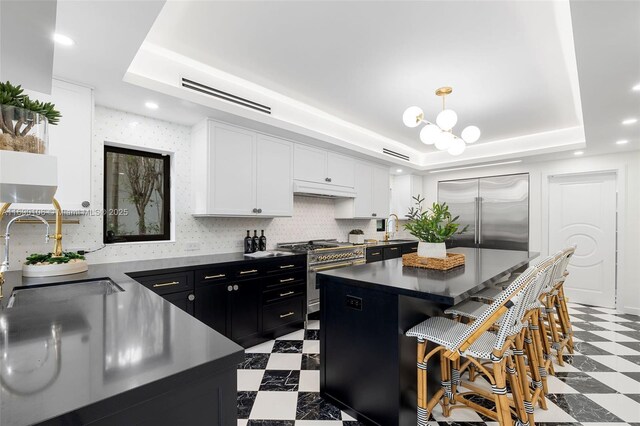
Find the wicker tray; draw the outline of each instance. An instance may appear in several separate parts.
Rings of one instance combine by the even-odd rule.
[[[415,253],[410,253],[402,256],[403,265],[406,266],[440,270],[448,270],[465,264],[465,257],[463,254],[451,253],[447,253],[447,257],[445,259],[420,257]]]

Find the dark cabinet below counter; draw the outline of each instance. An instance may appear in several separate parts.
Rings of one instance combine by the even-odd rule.
[[[366,249],[366,261],[369,263],[397,258],[398,258],[405,254],[417,252],[418,242],[401,243],[388,245],[378,245],[368,246]]]
[[[129,274],[132,278],[159,294],[167,300],[217,331],[244,347],[249,347],[293,331],[302,327],[306,312],[306,255],[293,255],[279,258],[240,261],[224,265],[202,265],[188,271],[158,271]]]

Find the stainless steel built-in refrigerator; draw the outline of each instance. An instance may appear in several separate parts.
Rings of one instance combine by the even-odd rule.
[[[459,214],[459,223],[463,226],[468,225],[467,231],[463,234],[454,236],[448,245],[452,247],[472,247],[517,250],[529,250],[529,173],[469,179],[442,181],[438,182],[438,201],[447,203],[450,211],[454,216]]]

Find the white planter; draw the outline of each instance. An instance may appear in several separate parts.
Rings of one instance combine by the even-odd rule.
[[[350,243],[357,244],[363,244],[364,242],[364,235],[362,234],[349,234],[348,237]]]
[[[22,277],[45,277],[65,275],[74,274],[87,271],[89,266],[85,260],[73,260],[65,264],[34,265],[23,265],[22,272]]]
[[[419,242],[418,247],[418,257],[441,258],[446,258],[446,247],[445,243],[435,243]]]

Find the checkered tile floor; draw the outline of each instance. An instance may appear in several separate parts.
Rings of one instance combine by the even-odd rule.
[[[565,367],[556,366],[556,377],[549,376],[548,410],[535,409],[536,424],[545,425],[640,426],[640,316],[619,314],[610,309],[569,304],[576,345],[576,354],[565,356]],[[238,368],[238,426],[315,426],[362,425],[339,409],[319,397],[319,321],[310,321],[308,328],[246,350],[245,360]],[[462,424],[497,426],[497,423],[486,422],[470,409],[455,409],[449,418],[444,418],[436,407],[431,425]]]

